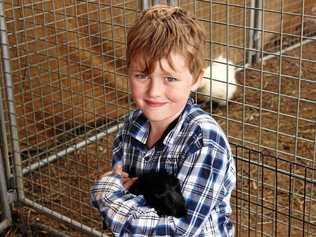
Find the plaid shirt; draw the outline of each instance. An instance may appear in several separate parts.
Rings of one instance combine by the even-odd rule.
[[[169,217],[159,217],[154,209],[147,206],[143,196],[136,196],[125,190],[121,183],[119,175],[107,175],[100,179],[91,189],[92,203],[100,212],[106,225],[111,229],[116,236],[233,236],[233,226],[230,220],[231,209],[230,204],[230,197],[236,181],[236,175],[234,163],[229,144],[223,132],[215,121],[205,112],[193,103],[193,99],[190,98],[183,112],[178,119],[177,123],[172,126],[159,142],[149,149],[146,144],[149,133],[149,122],[140,110],[133,111],[125,121],[116,138],[113,145],[113,165],[122,164],[123,170],[133,176],[137,176],[143,173],[163,171],[177,176],[181,183],[182,191],[188,209],[186,217],[181,218]]]

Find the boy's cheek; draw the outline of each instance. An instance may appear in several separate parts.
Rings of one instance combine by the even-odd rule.
[[[141,91],[144,91],[138,88],[140,87],[135,87],[134,85],[130,84],[131,90],[130,89],[133,98],[136,99],[134,98],[138,98],[144,93]]]

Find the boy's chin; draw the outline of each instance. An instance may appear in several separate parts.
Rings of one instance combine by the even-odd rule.
[[[169,124],[170,123],[175,119],[178,117],[176,115],[175,117],[175,113],[171,113],[161,112],[154,113],[148,112],[144,112],[145,117],[151,122],[158,123],[160,122]]]
[[[168,117],[164,115],[165,114],[160,112],[156,113],[148,112],[144,112],[145,115],[148,120],[152,122],[157,122],[166,120]]]

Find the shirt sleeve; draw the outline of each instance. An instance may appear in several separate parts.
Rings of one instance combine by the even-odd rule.
[[[95,184],[91,190],[92,203],[100,212],[107,227],[110,228],[115,236],[132,236],[136,235],[147,236],[154,235],[159,236],[158,232],[160,228],[171,228],[172,226],[171,217],[159,218],[159,217],[154,209],[146,206],[143,196],[136,196],[127,192],[122,185],[120,180],[120,176],[114,175],[110,175],[102,178]],[[166,231],[162,231],[164,237],[165,235]]]
[[[116,236],[131,236],[138,235],[142,236],[159,235],[164,236],[168,233],[170,233],[170,229],[175,229],[173,222],[172,217],[168,217],[160,218],[154,209],[145,205],[145,198],[141,195],[137,196],[128,192],[123,186],[121,182],[121,176],[113,174],[111,175],[107,175],[103,177],[95,183],[91,190],[91,197],[92,205],[99,210],[100,213],[106,226],[111,229],[112,233]],[[123,163],[122,159],[123,155],[122,141],[119,133],[113,143],[112,156],[112,167]]]
[[[221,151],[207,147],[203,147],[193,154],[186,158],[177,177],[183,182],[183,187],[182,191],[185,199],[188,210],[187,214],[184,218],[164,217],[159,217],[153,208],[146,206],[143,196],[136,196],[127,192],[122,185],[120,180],[120,176],[111,175],[103,177],[93,186],[91,191],[92,203],[100,211],[105,223],[112,231],[115,236],[130,236],[139,235],[148,236],[152,235],[157,236],[197,236],[202,230],[206,221],[210,219],[210,215],[216,204],[220,203],[222,199],[230,193],[233,186],[234,180],[233,170],[230,166],[230,157]]]
[[[117,136],[114,140],[112,148],[112,168],[113,168],[117,165],[122,165],[123,161],[122,162],[123,155],[123,151],[122,146],[123,142],[121,139],[120,131]]]
[[[202,149],[185,160],[178,176],[180,180],[183,180],[183,187],[182,191],[188,207],[188,213],[186,218],[176,220],[177,232],[182,234],[182,236],[195,236],[200,234],[207,221],[211,220],[211,230],[212,236],[229,236],[222,233],[226,229],[219,226],[225,225],[225,218],[230,218],[225,216],[225,210],[230,209],[229,199],[232,191],[235,186],[235,169],[233,159],[228,150],[226,152],[221,149],[217,149],[209,146],[203,146]],[[229,202],[223,202],[224,199]]]

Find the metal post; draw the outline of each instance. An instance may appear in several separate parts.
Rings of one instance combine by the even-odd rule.
[[[249,28],[250,26],[249,33],[249,39],[248,46],[249,50],[247,52],[247,62],[248,64],[252,64],[252,57],[254,54],[254,41],[255,29],[254,31],[255,25],[255,15],[256,17],[255,10],[255,5],[256,0],[251,0],[250,5],[250,17]]]
[[[12,222],[12,218],[11,213],[8,197],[7,191],[7,187],[6,180],[3,163],[3,158],[0,151],[0,196],[1,208],[3,211],[3,220],[0,225],[0,233],[1,233],[3,229],[7,228]]]
[[[257,50],[255,54],[253,59],[253,63],[255,63],[259,58],[261,54],[260,54],[259,50],[261,49],[261,44],[260,46],[262,34],[262,23],[263,5],[263,0],[256,0],[256,18],[255,27],[256,29],[254,37],[254,45],[256,50]]]
[[[151,4],[150,5],[151,1],[149,0],[139,0],[139,4],[141,8],[141,10],[145,10],[149,8],[150,8]]]
[[[147,9],[154,5],[160,4],[162,2],[159,0],[141,0],[139,1],[139,5],[140,5],[142,10],[146,10]],[[178,5],[178,1],[176,0],[167,0],[167,4],[169,5],[176,6]]]
[[[167,3],[169,5],[173,6],[177,6],[178,5],[178,1],[176,0],[168,0]]]
[[[5,122],[5,118],[3,104],[2,90],[0,90],[0,127],[1,125],[0,132],[0,140],[1,154],[3,158],[4,165],[4,171],[6,175],[6,178],[7,184],[12,176],[9,161],[8,153],[9,155],[8,148],[8,144],[6,131]]]
[[[8,144],[6,131],[5,122],[5,117],[4,113],[3,104],[2,90],[0,90],[0,124],[1,128],[0,133],[0,140],[2,155],[4,163],[4,167],[6,175],[7,183],[8,183],[9,178],[12,176],[10,167],[8,153],[9,155],[8,148]],[[2,14],[0,17],[4,17]]]
[[[12,145],[14,157],[14,161],[16,180],[16,186],[18,193],[18,198],[24,198],[24,194],[22,178],[22,164],[20,155],[20,151],[18,135],[17,128],[16,116],[14,98],[12,76],[10,62],[9,49],[9,45],[8,41],[6,24],[4,14],[4,4],[2,0],[0,3],[0,35],[2,52],[3,68],[4,79],[8,102],[9,117],[10,129],[12,141]]]
[[[247,53],[247,62],[248,64],[252,64],[256,62],[259,57],[260,43],[262,27],[262,7],[263,5],[262,0],[251,0],[250,7],[250,22],[249,39],[248,46],[249,44],[249,49]]]

